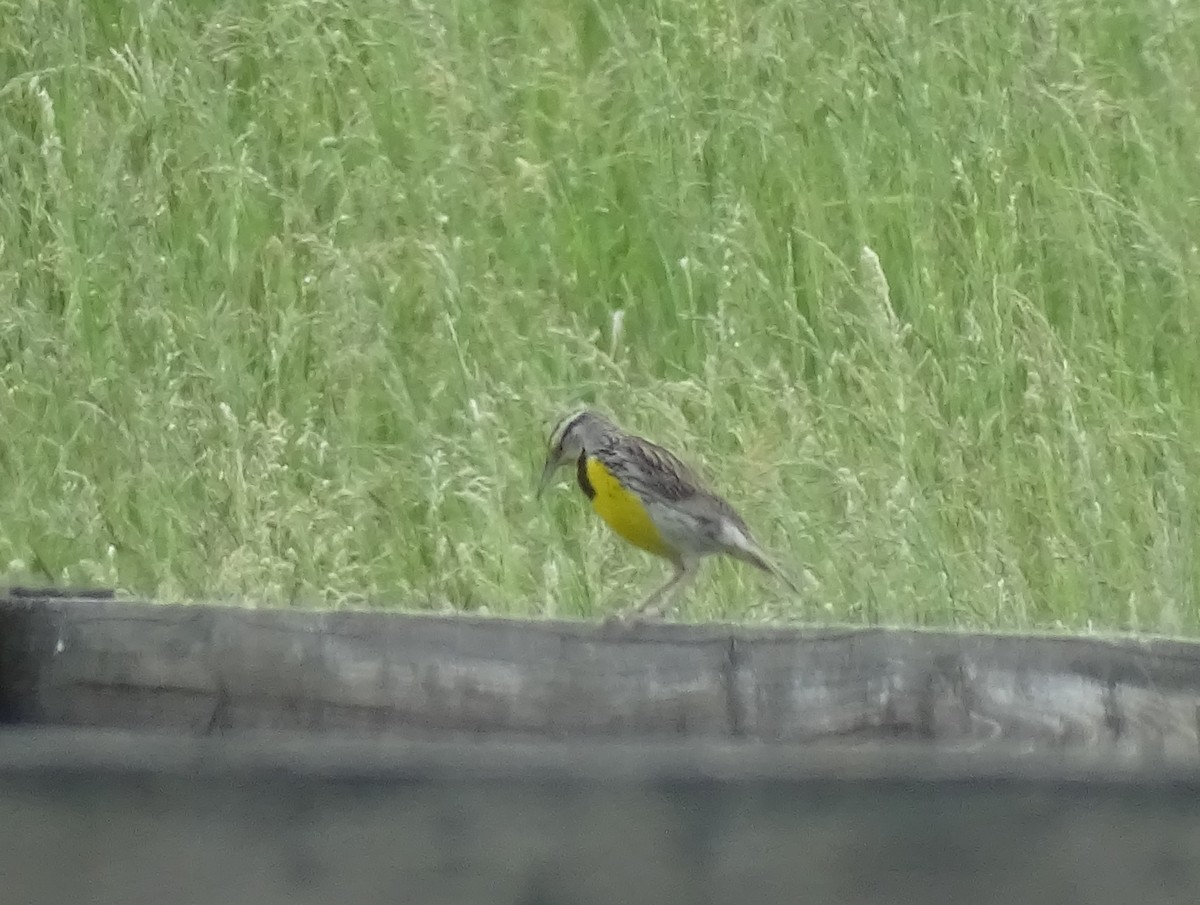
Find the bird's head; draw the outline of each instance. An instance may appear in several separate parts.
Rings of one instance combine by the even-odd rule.
[[[547,446],[547,454],[536,494],[540,497],[559,468],[576,462],[587,449],[595,447],[600,436],[612,427],[611,422],[591,410],[577,410],[558,420],[550,435]]]

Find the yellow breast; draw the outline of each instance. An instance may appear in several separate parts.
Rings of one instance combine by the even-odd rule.
[[[585,476],[591,491],[590,495],[593,507],[603,520],[620,536],[635,546],[659,556],[671,559],[673,552],[667,545],[638,497],[624,488],[610,473],[600,461],[593,457],[587,457],[581,478]]]

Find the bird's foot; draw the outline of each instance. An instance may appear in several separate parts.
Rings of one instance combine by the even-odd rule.
[[[635,610],[628,610],[608,615],[603,621],[602,625],[605,629],[614,630],[632,628],[644,622],[645,618],[643,614]]]
[[[607,628],[631,628],[650,623],[662,622],[668,612],[657,606],[642,606],[631,607],[606,617],[602,625]]]

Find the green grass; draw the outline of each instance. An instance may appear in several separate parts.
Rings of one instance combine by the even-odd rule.
[[[667,570],[609,535],[566,485],[539,504],[532,493],[548,423],[581,400],[686,453],[741,509],[766,546],[811,588],[800,602],[744,566],[710,563],[680,616],[1198,633],[1200,625],[1200,6],[1166,0],[811,3],[708,0],[407,3],[381,0],[248,3],[0,0],[0,555],[8,580],[111,584],[140,595],[596,616],[635,600]]]

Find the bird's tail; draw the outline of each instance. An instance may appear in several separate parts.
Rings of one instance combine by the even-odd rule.
[[[730,546],[729,553],[736,558],[775,576],[790,588],[797,596],[802,593],[798,585],[772,561],[757,543],[745,533],[739,531]]]

